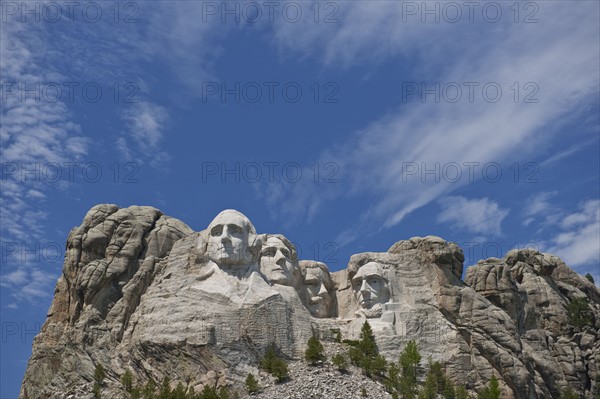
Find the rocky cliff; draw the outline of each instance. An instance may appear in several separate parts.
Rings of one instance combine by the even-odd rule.
[[[558,398],[560,391],[569,385],[588,399],[598,392],[600,344],[600,290],[554,256],[531,250],[513,250],[502,259],[490,258],[468,268],[462,282],[464,255],[457,245],[436,237],[416,237],[395,243],[386,253],[361,253],[352,256],[346,269],[331,274],[324,263],[298,259],[291,241],[278,234],[258,234],[249,220],[239,212],[230,210],[222,212],[201,232],[193,232],[187,225],[150,207],[99,205],[90,210],[79,227],[69,233],[64,264],[48,317],[35,341],[22,386],[20,398],[91,398],[94,369],[98,363],[105,367],[108,397],[123,397],[119,377],[129,369],[137,381],[171,379],[202,389],[203,384],[239,386],[249,372],[256,373],[259,360],[268,346],[275,344],[283,357],[299,360],[310,336],[317,335],[327,342],[338,329],[344,338],[357,338],[363,321],[370,321],[381,353],[394,362],[408,340],[416,340],[423,357],[443,362],[449,377],[475,393],[495,374],[506,398]],[[569,324],[567,306],[578,298],[584,299],[591,319],[586,325],[575,327]]]

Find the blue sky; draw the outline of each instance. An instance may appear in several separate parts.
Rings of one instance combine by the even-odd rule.
[[[148,1],[142,2],[79,2],[72,10],[60,2],[1,2],[1,213],[2,253],[0,309],[2,322],[0,398],[16,398],[35,333],[43,323],[61,267],[68,230],[79,225],[87,210],[97,203],[153,206],[201,231],[221,209],[236,208],[249,216],[259,232],[283,233],[298,245],[302,258],[325,261],[333,271],[344,267],[352,253],[387,250],[397,240],[432,234],[459,243],[465,251],[465,267],[491,256],[501,257],[511,248],[531,246],[561,256],[571,267],[600,281],[599,3],[594,1],[490,2],[393,2],[389,1],[273,2]]]

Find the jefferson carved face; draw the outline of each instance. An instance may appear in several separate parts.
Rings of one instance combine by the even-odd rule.
[[[330,276],[323,270],[320,268],[317,267],[313,268],[307,268],[304,279],[304,283],[309,310],[312,315],[320,318],[329,316],[333,300],[328,288],[331,284]]]
[[[239,212],[232,210],[225,210],[218,215],[210,224],[208,228],[209,234],[208,247],[207,249],[209,258],[219,266],[249,265],[252,261],[252,255],[249,248],[250,242],[254,240],[255,236],[255,230],[248,218]]]
[[[352,285],[357,299],[362,309],[369,309],[373,307],[373,305],[380,303],[385,303],[388,299],[389,294],[381,265],[375,262],[369,262],[361,267],[352,279]]]
[[[279,238],[273,237],[269,237],[267,241],[263,246],[261,252],[260,270],[271,283],[283,285],[292,285],[292,270],[293,272],[292,256],[289,249]]]

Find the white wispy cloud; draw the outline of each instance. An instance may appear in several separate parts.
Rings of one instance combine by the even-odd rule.
[[[510,210],[501,208],[499,204],[487,198],[475,199],[470,199],[460,196],[450,196],[439,200],[442,210],[436,219],[443,223],[448,223],[456,228],[467,231],[471,233],[487,236],[499,236],[502,232],[501,223],[508,214]]]
[[[15,300],[11,307],[15,307],[25,299],[33,303],[40,298],[48,299],[52,293],[52,286],[58,276],[58,270],[42,270],[39,263],[22,256],[23,251],[34,249],[44,241],[45,224],[49,213],[39,205],[53,185],[41,172],[45,166],[52,164],[60,165],[78,160],[88,152],[90,140],[82,134],[81,129],[64,101],[49,101],[43,96],[37,98],[33,95],[21,97],[21,83],[31,90],[37,84],[42,85],[56,76],[56,72],[43,60],[47,48],[51,47],[43,24],[1,23],[0,28],[0,69],[4,88],[14,90],[14,94],[7,94],[1,101],[2,124],[0,128],[1,149],[0,154],[3,164],[3,177],[0,183],[1,213],[1,226],[3,249],[3,266],[0,282],[2,287],[10,289]],[[10,246],[11,254],[4,253]]]
[[[527,226],[531,224],[536,218],[540,217],[549,218],[547,222],[552,223],[552,220],[556,214],[556,206],[550,203],[550,199],[558,193],[555,192],[541,192],[526,199],[523,210],[523,214],[525,218],[522,223],[523,225]]]
[[[594,264],[597,268],[600,261],[600,200],[589,200],[580,205],[578,212],[571,213],[566,215],[560,224],[562,231],[551,237],[552,246],[548,250],[564,259],[567,264],[574,267],[585,265]]]
[[[453,163],[477,162],[481,165],[535,154],[548,137],[559,134],[564,121],[577,117],[581,105],[594,99],[599,91],[597,73],[599,68],[597,11],[599,4],[581,3],[581,8],[559,2],[539,3],[539,22],[534,24],[514,23],[511,17],[494,24],[479,21],[475,23],[424,23],[417,17],[404,24],[402,3],[340,2],[339,24],[316,24],[309,29],[303,24],[278,24],[273,39],[283,53],[320,58],[326,68],[357,68],[375,65],[384,60],[407,62],[429,82],[434,75],[441,85],[450,82],[478,82],[480,87],[489,82],[497,83],[503,90],[503,97],[497,102],[484,101],[480,90],[474,102],[465,101],[467,91],[463,89],[463,100],[456,102],[415,101],[398,105],[397,110],[384,115],[359,131],[353,133],[347,141],[322,152],[321,160],[337,162],[343,184],[323,190],[309,183],[286,187],[278,202],[268,202],[280,219],[300,220],[349,195],[368,196],[369,209],[365,209],[380,226],[389,227],[401,222],[409,213],[470,182],[465,175],[458,181],[424,181],[421,174],[407,174],[406,162],[414,162],[429,169]],[[523,103],[523,91],[517,101],[509,88],[515,81],[523,86],[532,81],[538,88],[537,103]],[[341,234],[347,238],[358,237],[365,224],[359,222]]]
[[[160,149],[169,118],[167,111],[164,107],[150,102],[141,102],[136,104],[125,110],[122,117],[128,130],[128,138],[122,137],[117,140],[118,147],[122,153],[131,156],[131,152],[132,144],[143,155],[142,159],[149,159],[150,164],[157,166],[162,162],[169,158],[168,154]]]

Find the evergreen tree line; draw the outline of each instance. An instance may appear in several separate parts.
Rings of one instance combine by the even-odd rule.
[[[422,358],[415,341],[409,341],[401,353],[397,362],[388,362],[379,352],[370,324],[366,320],[361,329],[359,340],[342,340],[340,332],[336,333],[336,341],[348,345],[347,354],[337,353],[332,359],[332,363],[342,373],[347,373],[349,363],[360,368],[365,376],[382,383],[391,394],[393,399],[436,399],[440,396],[445,399],[469,399],[465,386],[455,384],[446,376],[442,363],[429,361],[426,370],[422,370],[420,365]],[[238,392],[230,392],[226,387],[216,388],[207,386],[199,393],[194,392],[193,387],[186,387],[180,381],[173,390],[169,377],[165,377],[159,387],[151,378],[143,385],[134,385],[132,373],[128,370],[121,376],[121,382],[130,399],[234,399],[239,397]],[[279,354],[275,345],[270,345],[260,362],[260,368],[274,376],[278,384],[289,380],[288,364]],[[308,341],[305,358],[308,363],[314,366],[322,364],[327,360],[323,346],[317,337],[313,336]],[[487,386],[478,393],[477,399],[500,399],[501,392],[498,379],[493,375]],[[95,399],[101,399],[101,392],[106,374],[102,365],[97,365],[94,375],[93,395]],[[253,394],[261,391],[257,378],[250,372],[245,380],[245,387],[248,393]],[[561,393],[560,399],[578,399],[579,395],[575,394],[570,387]],[[585,313],[582,306],[576,301],[572,312]],[[366,389],[363,388],[363,396],[367,395]]]

